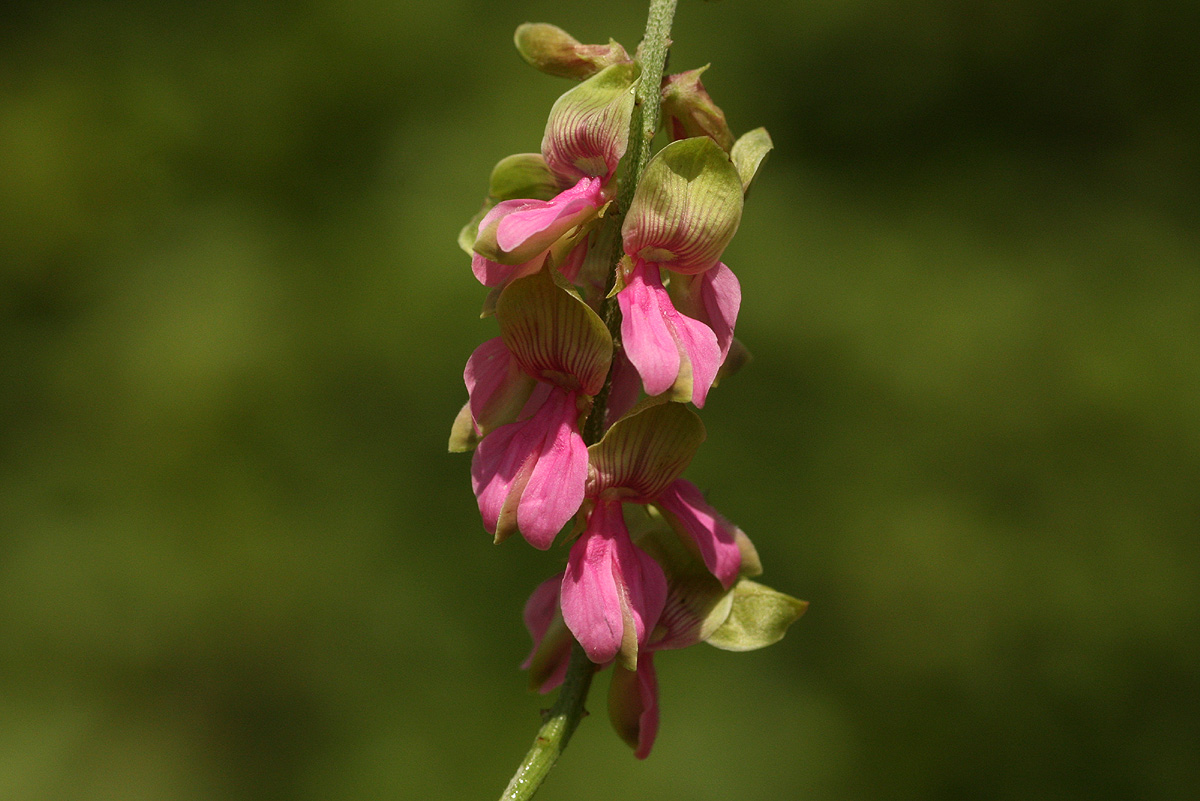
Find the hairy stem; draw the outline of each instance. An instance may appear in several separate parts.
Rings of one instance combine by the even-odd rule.
[[[651,0],[646,32],[641,47],[641,74],[636,89],[638,101],[631,122],[626,168],[616,211],[605,218],[595,246],[611,249],[611,269],[607,289],[612,290],[617,263],[622,255],[620,227],[639,180],[649,160],[651,144],[660,122],[660,88],[670,41],[670,32],[677,0]],[[574,642],[564,682],[554,705],[548,712],[529,751],[501,797],[501,801],[521,801],[532,798],[565,748],[576,728],[586,713],[585,705],[596,668],[578,643]],[[612,372],[596,398],[583,432],[586,444],[592,445],[602,437]],[[603,317],[619,348],[620,312],[614,297],[604,300]]]

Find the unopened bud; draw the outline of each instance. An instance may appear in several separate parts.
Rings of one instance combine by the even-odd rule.
[[[544,23],[525,23],[518,27],[514,36],[514,42],[520,54],[525,61],[545,73],[561,77],[584,80],[610,65],[633,62],[621,44],[611,39],[607,45],[585,45],[557,26]]]
[[[664,77],[662,88],[662,113],[669,126],[672,140],[701,136],[710,136],[724,151],[729,152],[734,142],[734,137],[728,126],[724,113],[713,101],[702,84],[700,76],[707,69],[708,65],[698,69]]]

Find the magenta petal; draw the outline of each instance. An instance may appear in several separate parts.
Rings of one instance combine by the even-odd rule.
[[[583,178],[573,187],[562,192],[550,201],[529,200],[521,201],[507,201],[497,205],[497,209],[507,203],[520,203],[508,207],[496,230],[496,243],[503,252],[513,252],[535,237],[547,248],[562,235],[579,223],[600,205],[600,180],[593,178]]]
[[[472,482],[485,528],[500,541],[518,529],[533,546],[545,549],[581,504],[586,473],[586,452],[575,424],[575,395],[562,390],[553,390],[531,418],[501,426],[483,438],[475,452],[472,463]],[[538,465],[545,458],[549,466]]]
[[[652,653],[648,651],[639,658],[637,668],[637,682],[641,705],[641,712],[639,716],[638,744],[634,754],[637,759],[645,759],[649,754],[655,741],[659,727],[658,689]]]
[[[731,344],[741,300],[740,284],[732,271],[719,261],[715,266],[699,276],[701,297],[707,316],[707,322],[715,335],[720,349],[721,362],[724,362]]]
[[[671,388],[678,376],[681,359],[674,335],[663,313],[664,305],[672,306],[658,274],[658,268],[639,261],[629,275],[626,284],[617,297],[622,316],[621,330],[623,346],[626,354],[641,376],[647,395],[659,395]]]
[[[592,528],[589,520],[589,529],[572,545],[561,587],[561,607],[565,623],[592,661],[602,665],[613,659],[621,649],[625,626],[622,605],[622,594],[614,575],[614,535],[610,532]],[[614,505],[619,509],[619,504],[602,503],[600,507]]]
[[[475,252],[472,256],[472,271],[476,278],[485,286],[492,287],[503,286],[518,278],[534,273],[542,266],[544,256],[540,254],[529,261],[516,265],[505,265],[488,259]]]
[[[668,584],[663,570],[653,558],[633,544],[621,518],[621,535],[616,538],[616,568],[619,572],[618,581],[624,586],[628,613],[632,619],[638,645],[643,645],[661,617],[668,593]]]
[[[704,323],[677,312],[671,307],[668,317],[680,346],[684,352],[691,367],[692,375],[692,402],[698,407],[703,407],[708,393],[720,367],[722,359],[720,349],[714,332]]]
[[[525,374],[501,338],[496,337],[479,345],[469,358],[464,371],[464,382],[468,391],[471,414],[478,428],[484,433],[499,424],[514,421],[533,388],[534,379]]]
[[[741,565],[741,552],[737,545],[733,526],[706,502],[700,490],[689,481],[678,479],[668,486],[656,499],[656,503],[677,519],[681,527],[696,545],[709,571],[728,589],[736,581]]]
[[[577,426],[578,413],[575,394],[556,388],[547,404],[555,403],[559,405],[556,418],[547,417],[547,421],[553,425],[553,433],[548,432],[527,483],[518,508],[518,527],[528,542],[539,549],[547,549],[558,532],[579,509],[583,501],[588,465],[588,452]]]

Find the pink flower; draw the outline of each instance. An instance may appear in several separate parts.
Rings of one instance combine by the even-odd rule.
[[[620,654],[629,665],[636,664],[638,646],[644,644],[662,612],[667,597],[667,583],[661,568],[650,556],[633,545],[623,519],[621,503],[613,501],[599,501],[589,515],[585,531],[572,547],[562,584],[561,597],[562,615],[567,626],[593,662],[606,663]]]
[[[673,389],[676,395],[690,400],[698,407],[703,407],[722,360],[722,352],[714,331],[704,323],[677,312],[662,284],[657,266],[638,260],[626,280],[626,287],[616,296],[622,313],[621,333],[626,354],[641,376],[647,395],[658,395]]]
[[[557,533],[574,515],[583,501],[588,462],[587,451],[578,427],[578,393],[543,383],[532,396],[527,407],[540,397],[541,402],[531,416],[526,419],[500,426],[482,439],[473,456],[471,475],[485,529],[501,541],[518,530],[532,546],[543,550],[549,547]]]

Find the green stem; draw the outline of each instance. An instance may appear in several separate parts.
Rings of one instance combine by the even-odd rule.
[[[641,47],[641,73],[636,91],[638,102],[631,121],[626,173],[623,178],[617,213],[606,216],[596,246],[612,248],[612,255],[608,290],[612,288],[617,262],[622,255],[620,229],[623,217],[650,156],[651,143],[659,126],[662,76],[670,43],[670,32],[677,0],[651,0],[645,35]],[[499,801],[524,801],[533,797],[565,748],[578,725],[586,713],[585,704],[596,668],[576,641],[572,647],[567,673],[555,704],[548,712],[529,751]],[[597,396],[584,431],[586,443],[593,444],[601,437],[612,373]],[[614,337],[614,343],[619,343],[620,313],[614,298],[604,301],[603,316]]]

